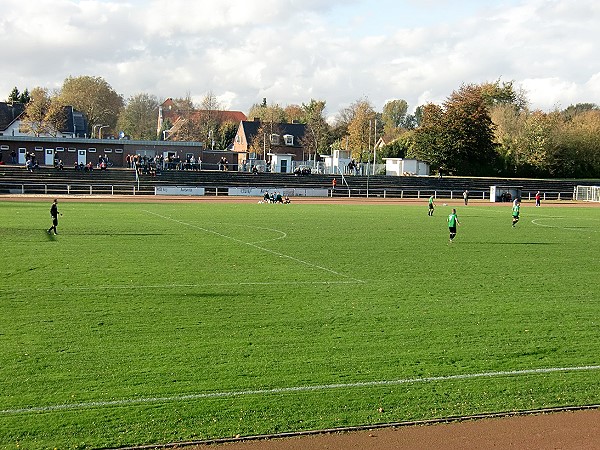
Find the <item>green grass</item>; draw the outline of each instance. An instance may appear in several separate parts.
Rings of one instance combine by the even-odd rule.
[[[600,403],[600,368],[600,334],[600,306],[597,281],[600,270],[600,208],[536,208],[525,204],[517,228],[511,228],[510,208],[480,205],[458,208],[461,223],[455,243],[449,246],[446,222],[449,207],[438,206],[435,217],[428,217],[424,206],[204,204],[128,204],[61,202],[60,236],[47,236],[50,202],[0,202],[1,271],[0,306],[0,445],[4,448],[93,448],[180,441],[424,419],[489,412]],[[536,373],[534,369],[587,368]],[[484,377],[471,375],[510,371]]]

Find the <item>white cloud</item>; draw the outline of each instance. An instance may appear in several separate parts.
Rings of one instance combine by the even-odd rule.
[[[411,0],[383,1],[375,9],[373,2],[359,1],[233,0],[163,1],[38,0],[34,2],[5,0],[0,21],[0,44],[3,49],[3,76],[0,80],[0,96],[7,96],[13,86],[58,88],[67,76],[90,75],[101,76],[125,97],[145,91],[160,98],[190,95],[199,101],[209,90],[229,108],[246,111],[265,96],[270,103],[286,104],[308,102],[311,98],[326,99],[329,116],[358,99],[367,97],[378,110],[391,98],[406,98],[411,109],[429,101],[440,103],[462,84],[497,80],[514,80],[528,91],[532,107],[546,109],[582,102],[600,103],[600,65],[596,29],[600,19],[600,4],[591,0],[506,0],[499,2],[431,0],[426,4]]]

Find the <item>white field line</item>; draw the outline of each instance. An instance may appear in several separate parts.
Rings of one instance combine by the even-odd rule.
[[[406,384],[429,383],[459,380],[466,380],[482,378],[522,376],[563,372],[591,371],[600,370],[600,365],[590,365],[586,366],[527,369],[522,370],[489,372],[431,377],[345,383],[297,386],[280,388],[214,392],[180,395],[157,397],[146,397],[104,401],[95,401],[44,406],[35,406],[0,410],[0,415],[6,416],[29,413],[51,412],[69,410],[80,410],[93,408],[114,407],[158,403],[179,402],[218,398],[225,398],[258,395],[265,395],[345,389],[368,387],[390,386]]]
[[[188,227],[197,229],[241,244],[246,245],[282,258],[285,258],[307,266],[327,272],[346,279],[351,280],[357,283],[365,283],[363,281],[341,273],[329,268],[305,261],[298,258],[275,251],[258,245],[258,242],[248,242],[226,235],[214,230],[212,230],[165,216],[151,211],[145,210],[146,213],[154,215],[163,219],[171,221]],[[282,232],[277,230],[280,233],[284,233]]]
[[[534,219],[531,222],[536,225],[541,227],[561,229],[566,230],[573,231],[586,232],[590,232],[597,233],[599,230],[594,230],[587,228],[579,228],[575,226],[563,226],[551,225],[540,223],[540,221],[546,220],[567,219],[564,217],[542,217],[544,218]],[[594,218],[586,218],[568,217],[569,220],[575,219],[592,220],[599,220]]]

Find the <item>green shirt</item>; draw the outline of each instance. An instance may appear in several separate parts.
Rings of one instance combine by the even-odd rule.
[[[515,204],[512,209],[512,216],[514,217],[518,217],[519,215],[520,210],[520,206],[519,204]]]
[[[434,201],[434,197],[432,196],[430,196],[429,201],[429,205],[432,205]]]
[[[449,228],[456,227],[458,220],[457,214],[453,213],[451,213],[448,217],[447,222],[448,220],[448,226]]]

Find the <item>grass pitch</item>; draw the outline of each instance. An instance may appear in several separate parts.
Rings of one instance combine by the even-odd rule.
[[[438,206],[434,217],[427,217],[426,205],[278,205],[254,204],[87,203],[72,201],[60,202],[59,236],[48,236],[50,202],[0,202],[0,222],[2,283],[0,290],[0,444],[5,448],[92,448],[161,443],[435,418],[478,413],[600,403],[600,298],[597,282],[600,271],[600,208],[522,206],[520,223],[512,229],[510,208],[478,204],[457,208],[461,224],[455,242],[449,245],[446,219],[451,207]]]

